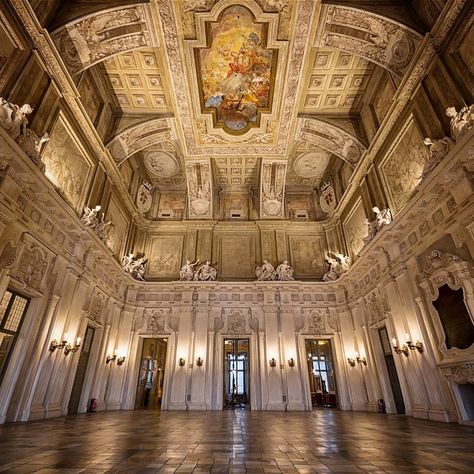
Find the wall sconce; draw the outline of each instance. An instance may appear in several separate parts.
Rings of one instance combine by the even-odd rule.
[[[347,360],[349,364],[351,367],[355,367],[356,363],[356,360],[353,358],[347,358]]]
[[[110,364],[108,363],[113,362],[117,360],[117,354],[116,356],[115,352],[113,356],[109,356],[109,354],[106,359],[106,364]]]
[[[288,366],[290,367],[294,367],[295,365],[295,363],[294,358],[290,358],[288,361]]]
[[[407,345],[405,344],[401,347],[400,348],[396,338],[393,338],[392,341],[394,351],[398,354],[399,354],[403,353],[407,358],[409,354],[409,350]]]
[[[78,351],[80,347],[81,337],[77,337],[75,345],[73,347],[70,343],[66,343],[65,347],[64,348],[64,354],[67,356],[70,352],[74,353]]]
[[[180,358],[178,363],[179,367],[184,367],[185,365],[185,359],[181,357],[182,358]]]
[[[276,362],[275,358],[271,358],[269,362],[270,367],[275,368],[276,366]]]
[[[417,340],[415,344],[411,341],[411,337],[407,334],[405,334],[406,342],[406,344],[410,350],[416,350],[420,353],[422,353],[424,349],[423,344],[421,341]]]
[[[366,358],[364,357],[359,357],[359,353],[356,352],[356,359],[357,363],[361,364],[362,366],[362,364],[366,366],[367,364]]]
[[[66,356],[71,352],[77,352],[80,347],[81,337],[77,337],[76,342],[76,343],[73,347],[68,341],[68,333],[65,333],[61,342],[59,342],[55,339],[51,341],[49,349],[52,353],[53,352],[57,349],[64,349],[64,353]]]
[[[123,362],[124,364],[126,357],[124,356],[120,356],[122,357],[118,357],[116,361],[116,364],[119,366],[123,365]]]
[[[202,367],[203,363],[203,359],[200,357],[198,357],[196,361],[196,365],[199,367]]]

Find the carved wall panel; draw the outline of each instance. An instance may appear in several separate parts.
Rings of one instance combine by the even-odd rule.
[[[157,217],[160,219],[164,219],[181,220],[185,217],[185,209],[186,197],[184,191],[167,191],[160,195],[160,198],[158,208],[158,213]]]
[[[115,256],[120,256],[123,250],[127,233],[129,220],[122,211],[120,206],[114,197],[112,197],[109,203],[106,215],[106,221],[111,221],[111,224],[105,242]]]
[[[179,276],[179,270],[181,266],[182,256],[184,248],[184,235],[179,234],[173,235],[160,235],[151,236],[148,244],[146,255],[149,256],[147,270],[147,277],[152,278],[164,278],[177,280]]]
[[[260,218],[284,218],[284,199],[286,176],[286,161],[266,159],[262,159],[260,182]]]
[[[320,236],[298,236],[290,235],[288,238],[291,264],[295,271],[295,278],[318,278],[322,276],[324,272],[323,267],[323,258]]]
[[[68,24],[53,33],[52,37],[67,67],[73,75],[115,54],[130,50],[152,45],[152,36],[150,32],[153,31],[146,6],[142,5],[133,5],[129,7],[111,9],[102,13],[94,14]]]
[[[30,234],[23,233],[20,243],[20,251],[17,257],[15,265],[11,272],[14,277],[25,285],[27,289],[32,289],[43,293],[47,287],[47,281],[54,264],[55,254],[43,245]]]
[[[423,141],[424,138],[419,129],[412,115],[402,129],[398,136],[394,141],[390,149],[381,164],[382,176],[390,197],[390,207],[393,213],[400,211],[407,202],[413,191],[420,182],[424,166],[428,158],[428,150]]]
[[[336,332],[340,331],[339,322],[337,317],[337,313],[332,313],[326,308],[313,309],[303,308],[304,327],[302,331],[303,333],[317,336],[326,335],[332,335]]]
[[[218,267],[218,278],[231,279],[255,279],[256,245],[256,235],[240,234],[235,233],[233,234],[224,234],[218,235],[217,242]]]
[[[368,227],[366,222],[366,218],[362,203],[360,198],[349,213],[343,224],[344,232],[347,244],[351,252],[353,260],[357,256],[364,246],[363,238],[367,236],[368,232]]]
[[[213,217],[212,212],[213,208],[212,203],[213,199],[212,188],[212,177],[210,159],[204,160],[186,161],[186,170],[188,197],[188,202],[189,218],[208,219]]]
[[[83,148],[79,144],[71,129],[62,116],[60,115],[53,129],[50,139],[45,148],[41,158],[45,166],[44,174],[53,183],[59,192],[72,207],[77,211],[81,212],[84,198],[88,190],[91,177],[93,164]]]
[[[103,101],[98,89],[93,80],[88,70],[81,78],[78,88],[82,103],[91,121],[95,125],[97,119],[103,105]]]
[[[222,218],[226,220],[249,220],[249,193],[230,192],[228,193],[222,193],[221,198]]]

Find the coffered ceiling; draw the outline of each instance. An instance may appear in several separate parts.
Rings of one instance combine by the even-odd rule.
[[[334,160],[342,160],[354,170],[362,158],[368,145],[360,114],[373,83],[376,69],[381,68],[393,75],[402,77],[422,36],[397,17],[397,10],[392,8],[389,16],[378,15],[376,1],[363,11],[356,1],[328,3],[316,0],[152,0],[141,3],[119,2],[83,17],[78,16],[51,34],[73,75],[90,67],[95,68],[109,97],[114,117],[126,125],[105,143],[118,165],[129,159],[139,160],[153,182],[165,186],[179,186],[185,182],[185,163],[210,159],[213,186],[258,188],[262,160],[285,160],[287,185],[317,188]]]

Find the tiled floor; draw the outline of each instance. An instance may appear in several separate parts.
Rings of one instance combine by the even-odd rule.
[[[251,412],[247,411],[203,412],[119,412],[97,413],[23,424],[11,424],[0,427],[0,472],[83,473],[119,472],[138,473],[160,472],[195,473],[199,472],[274,473],[323,473],[368,472],[372,473],[455,472],[474,473],[474,427],[470,427],[419,420],[398,416],[323,410],[305,413]]]

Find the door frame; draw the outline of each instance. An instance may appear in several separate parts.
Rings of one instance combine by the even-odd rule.
[[[171,353],[171,350],[174,350],[174,340],[172,335],[161,334],[156,336],[152,336],[148,334],[138,335],[139,339],[137,346],[136,358],[134,370],[132,376],[134,391],[132,401],[132,409],[135,410],[136,404],[136,399],[138,391],[138,386],[140,374],[141,361],[144,339],[167,339],[167,346],[165,360],[165,372],[163,380],[163,384],[162,397],[160,409],[163,410],[167,409],[169,396],[169,392],[171,373],[173,369],[173,365],[171,361],[174,358]]]

